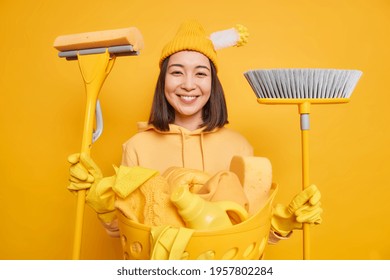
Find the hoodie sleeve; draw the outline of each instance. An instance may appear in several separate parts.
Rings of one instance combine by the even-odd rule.
[[[127,142],[123,144],[122,149],[123,150],[122,154],[122,158],[121,165],[130,167],[133,166],[138,166],[139,164],[137,155],[133,147]]]
[[[254,154],[254,150],[251,144],[245,139],[246,144],[244,144],[242,148],[243,152],[242,151],[243,156],[253,156]]]

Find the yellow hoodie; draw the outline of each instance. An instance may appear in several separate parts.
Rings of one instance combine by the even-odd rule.
[[[225,127],[208,132],[204,132],[202,128],[192,131],[173,124],[170,125],[170,131],[164,132],[158,130],[153,126],[144,122],[138,124],[139,132],[123,144],[122,166],[140,166],[160,171],[162,173],[170,167],[174,166],[195,169],[204,171],[210,174],[214,174],[220,171],[228,170],[232,157],[236,155],[241,156],[253,156],[253,148],[245,138],[239,133]]]

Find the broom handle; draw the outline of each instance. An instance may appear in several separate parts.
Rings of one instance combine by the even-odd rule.
[[[305,102],[299,105],[299,110],[301,121],[301,139],[302,161],[302,190],[309,186],[310,182],[309,173],[309,137],[310,121],[309,117],[310,109],[310,102]],[[303,225],[303,260],[310,260],[310,229],[309,224],[305,223]]]
[[[84,80],[87,97],[82,141],[81,148],[81,152],[90,155],[92,144],[93,128],[96,108],[96,104],[100,90],[106,78],[110,72],[115,60],[115,56],[111,57],[107,50],[105,53],[86,55],[79,55],[78,59],[80,70]],[[72,259],[75,260],[80,259],[81,244],[83,230],[83,226],[85,203],[86,190],[79,190],[77,193],[77,200],[74,237]]]

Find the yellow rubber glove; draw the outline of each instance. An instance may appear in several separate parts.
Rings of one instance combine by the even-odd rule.
[[[98,217],[103,224],[109,235],[115,237],[119,235],[119,232],[116,215],[116,196],[122,199],[127,197],[132,192],[158,173],[157,171],[135,166],[133,167],[121,166],[118,168],[114,166],[116,174],[112,176],[99,179],[97,183],[93,183],[87,194],[86,199],[87,204],[97,213]]]
[[[84,189],[89,189],[93,184],[97,184],[103,177],[102,173],[99,168],[89,155],[82,153],[76,153],[68,156],[68,161],[71,165],[69,170],[70,172],[70,183],[68,187],[69,191],[76,191]]]
[[[115,184],[116,176],[102,178],[98,183],[92,185],[87,194],[86,199],[87,204],[97,213],[98,217],[102,222],[106,224],[110,224],[115,218],[115,194],[112,190],[113,185]]]
[[[86,197],[86,203],[96,212],[99,219],[102,223],[109,235],[115,237],[119,236],[119,232],[116,218],[114,205],[115,195],[112,190],[115,180],[115,176],[108,177],[104,178],[100,169],[92,159],[90,156],[84,153],[76,153],[69,156],[67,160],[71,163],[70,172],[70,182],[68,189],[73,192],[76,192],[83,189],[87,190]]]
[[[273,215],[271,221],[271,229],[279,235],[285,237],[289,235],[293,230],[298,229],[302,229],[304,223],[315,224],[319,224],[322,222],[321,213],[323,212],[320,201],[321,195],[319,190],[315,185],[311,185],[297,195],[294,198],[287,207],[281,204],[277,204],[274,208]]]
[[[190,240],[194,230],[188,228],[182,227],[162,226],[157,227],[152,227],[150,235],[151,235],[151,253],[150,260],[179,260],[188,258],[188,252],[184,251],[187,245]]]

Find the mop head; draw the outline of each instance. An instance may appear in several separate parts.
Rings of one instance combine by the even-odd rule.
[[[75,34],[58,36],[55,40],[53,45],[59,52],[60,57],[72,58],[78,55],[101,53],[107,50],[109,53],[119,55],[137,55],[144,45],[143,38],[139,30],[134,27],[129,27],[120,29],[99,31]]]
[[[281,99],[287,102],[290,100],[308,100],[314,104],[317,100],[327,99],[330,103],[333,100],[348,100],[363,72],[356,70],[317,69],[259,69],[245,72],[244,75],[255,93],[258,99],[265,99],[272,102],[272,99],[276,103]]]

